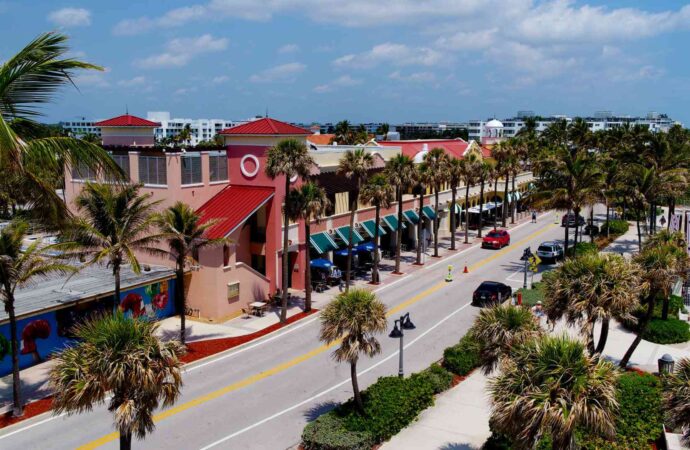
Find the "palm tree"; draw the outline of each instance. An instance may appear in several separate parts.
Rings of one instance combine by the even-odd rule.
[[[72,85],[75,72],[82,70],[103,70],[100,67],[68,57],[67,36],[51,32],[40,35],[17,53],[0,63],[0,115],[0,167],[3,173],[17,174],[22,181],[23,190],[31,192],[25,208],[32,209],[39,220],[50,225],[63,221],[69,214],[65,202],[58,196],[51,180],[61,178],[65,165],[72,167],[86,166],[105,176],[123,180],[124,173],[106,151],[100,146],[87,141],[64,136],[43,136],[35,132],[40,126],[35,119],[41,116],[40,108],[45,104],[51,102],[54,96],[64,85]],[[8,195],[12,196],[17,192],[9,190]]]
[[[478,237],[482,237],[483,220],[483,216],[484,194],[485,185],[489,180],[489,184],[493,176],[493,170],[494,164],[486,160],[481,160],[478,166],[477,176],[477,180],[480,184],[479,209],[479,216]]]
[[[75,201],[81,216],[76,218],[65,233],[67,242],[60,244],[67,254],[81,258],[88,265],[106,262],[111,267],[115,283],[115,302],[119,305],[121,299],[120,276],[122,264],[128,263],[134,273],[138,274],[142,271],[135,252],[140,251],[155,253],[161,252],[156,247],[162,236],[151,232],[156,218],[154,210],[160,202],[148,202],[152,194],[139,195],[140,185],[119,185],[87,183]]]
[[[175,141],[179,143],[180,144],[188,144],[191,138],[191,126],[188,122],[178,134],[179,135],[175,136]]]
[[[291,208],[289,212],[291,219],[296,220],[302,219],[304,221],[306,250],[305,251],[305,312],[311,311],[312,304],[311,300],[312,286],[311,277],[310,254],[311,220],[318,220],[324,214],[330,203],[323,188],[312,182],[308,182],[297,188],[291,189],[288,195],[289,199],[287,204]]]
[[[380,352],[380,344],[374,335],[387,331],[386,307],[372,292],[362,289],[353,289],[350,291],[339,294],[321,313],[321,324],[320,339],[329,345],[340,341],[340,345],[333,353],[334,359],[338,362],[348,362],[350,366],[351,377],[355,403],[360,413],[363,413],[363,403],[360,395],[357,378],[357,363],[361,354],[372,357]]]
[[[282,280],[281,316],[279,320],[283,323],[287,320],[288,276],[289,216],[288,193],[290,189],[290,180],[294,177],[300,177],[305,178],[309,176],[310,170],[314,163],[304,142],[291,138],[280,141],[267,151],[266,173],[270,178],[274,179],[280,176],[284,177],[283,222]]]
[[[362,202],[375,206],[374,250],[374,259],[372,267],[372,283],[378,283],[380,280],[378,267],[379,263],[379,242],[380,212],[381,208],[389,208],[393,202],[395,193],[394,188],[389,182],[387,177],[383,174],[379,173],[372,176],[362,188],[360,195]]]
[[[23,415],[23,405],[21,399],[21,388],[19,366],[19,342],[17,328],[17,320],[15,310],[15,292],[17,288],[25,286],[35,279],[53,273],[65,273],[74,271],[73,267],[55,261],[55,259],[47,256],[47,252],[54,246],[42,246],[40,241],[35,241],[27,247],[23,249],[28,230],[28,223],[21,221],[14,221],[0,231],[0,292],[5,310],[8,314],[10,323],[10,340],[12,363],[13,393],[13,414],[18,417]]]
[[[481,162],[478,156],[474,153],[468,153],[462,161],[462,180],[465,185],[465,243],[469,243],[469,192],[470,186],[476,182],[476,178],[479,165]]]
[[[451,213],[450,217],[451,239],[450,250],[456,250],[456,232],[458,224],[457,223],[455,209],[457,206],[457,189],[462,177],[463,164],[459,158],[450,157],[448,164],[448,174],[451,191],[451,202],[450,209]]]
[[[396,247],[395,268],[394,273],[400,274],[400,266],[401,246],[403,219],[403,195],[413,182],[415,175],[415,166],[413,161],[410,157],[400,154],[393,157],[386,163],[385,174],[389,181],[396,188],[397,212]]]
[[[512,168],[514,153],[513,145],[514,141],[512,138],[499,143],[492,151],[492,155],[497,163],[497,173],[504,178],[504,190],[502,210],[502,227],[506,227],[508,208],[510,204],[508,197],[509,183],[510,175],[512,172]]]
[[[439,193],[444,183],[448,181],[449,177],[449,161],[448,156],[443,148],[433,148],[425,155],[423,163],[426,167],[427,178],[432,189],[433,187],[435,198],[435,210],[436,216],[433,222],[434,242],[434,257],[438,257],[438,243],[439,213]],[[420,208],[420,224],[422,212]]]
[[[219,238],[208,238],[207,231],[217,223],[213,221],[202,222],[202,218],[187,204],[179,201],[155,216],[155,223],[160,231],[160,237],[167,242],[169,250],[161,250],[175,260],[176,272],[176,306],[180,315],[180,341],[182,345],[186,346],[186,326],[185,322],[186,300],[184,270],[186,262],[203,248],[226,245],[232,241],[227,237]]]
[[[472,332],[477,341],[481,343],[481,362],[484,373],[488,375],[492,372],[503,358],[509,357],[513,348],[528,341],[536,339],[542,335],[543,331],[538,322],[534,320],[534,316],[529,309],[508,304],[482,309],[472,328]]]
[[[672,428],[681,429],[683,434],[683,440],[686,445],[690,443],[690,408],[687,406],[690,405],[690,359],[686,358],[682,358],[676,365],[675,372],[664,378],[665,384],[664,402],[665,419],[665,423]]]
[[[91,411],[94,406],[107,403],[108,410],[113,413],[115,425],[120,435],[120,450],[131,450],[132,435],[142,439],[154,429],[153,411],[160,406],[171,407],[179,397],[182,384],[179,356],[184,350],[176,341],[163,342],[155,335],[158,324],[151,321],[125,318],[120,312],[95,317],[75,326],[74,331],[78,343],[58,354],[50,374],[50,382],[53,392],[53,414],[58,415],[63,413],[74,414]]]
[[[413,188],[413,193],[414,197],[419,197],[418,209],[419,215],[418,223],[416,226],[417,237],[416,254],[416,265],[423,265],[422,258],[422,250],[424,245],[423,226],[423,216],[424,198],[426,191],[426,186],[430,182],[432,175],[426,164],[422,163],[417,165],[415,168],[415,185]]]
[[[377,135],[381,135],[382,136],[382,140],[386,141],[387,140],[390,127],[388,123],[383,123],[377,128],[376,133]]]
[[[338,173],[355,182],[354,191],[350,191],[349,195],[350,205],[350,217],[348,243],[348,250],[346,274],[346,283],[345,290],[349,290],[351,275],[351,268],[353,244],[354,224],[354,218],[358,205],[359,192],[367,177],[369,170],[373,167],[374,161],[372,154],[361,148],[353,150],[348,150],[339,161]]]
[[[544,274],[543,280],[546,301],[544,307],[549,320],[553,322],[563,317],[571,324],[578,324],[591,354],[602,353],[608,336],[610,318],[623,319],[632,319],[631,314],[637,306],[642,286],[640,286],[641,269],[637,264],[617,255],[594,253],[567,260],[553,271]],[[598,345],[594,345],[594,326],[597,321],[601,321],[601,331]]]
[[[543,434],[549,434],[553,440],[553,448],[569,450],[575,448],[574,435],[576,429],[611,437],[615,434],[615,417],[618,407],[615,385],[618,373],[611,362],[593,357],[586,352],[583,344],[564,336],[545,336],[537,340],[529,340],[511,351],[511,357],[504,359],[498,376],[489,381],[489,390],[492,400],[491,422],[496,430],[510,437],[519,448],[532,448]]]

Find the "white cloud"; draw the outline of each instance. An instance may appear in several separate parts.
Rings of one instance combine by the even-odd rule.
[[[133,87],[142,86],[146,84],[147,84],[148,80],[145,76],[135,76],[135,77],[118,81],[118,86],[127,87]]]
[[[296,44],[285,44],[278,49],[278,53],[285,54],[298,52],[301,48]]]
[[[408,82],[414,82],[425,83],[432,82],[436,81],[436,76],[431,72],[426,71],[424,72],[416,72],[408,74],[403,74],[399,71],[393,71],[389,76],[390,80],[391,79]]]
[[[495,41],[499,30],[493,27],[492,29],[473,31],[462,31],[455,33],[448,37],[444,36],[437,39],[435,44],[440,47],[452,50],[478,50],[490,47]]]
[[[190,87],[186,88],[179,88],[173,92],[174,97],[175,96],[182,96],[197,92],[198,88],[196,87]]]
[[[220,75],[222,76],[217,76],[212,79],[212,83],[217,84],[222,84],[228,82],[230,79],[230,77],[225,75]]]
[[[280,82],[290,82],[294,81],[297,75],[301,73],[306,69],[306,65],[298,62],[293,62],[269,68],[251,76],[249,80],[255,83]]]
[[[221,51],[226,49],[229,41],[225,38],[214,38],[209,34],[205,34],[201,36],[193,38],[178,38],[170,40],[166,45],[166,50],[162,53],[154,55],[135,61],[135,65],[144,68],[179,67],[186,65],[195,57],[201,54]]]
[[[81,8],[65,8],[53,11],[48,16],[48,20],[56,25],[63,27],[70,27],[89,26],[91,23],[91,14],[89,10]]]
[[[440,62],[442,58],[442,53],[436,50],[426,47],[417,47],[413,48],[402,44],[384,43],[375,46],[370,50],[357,54],[351,54],[345,55],[333,61],[333,65],[337,67],[352,68],[368,68],[376,66],[380,64],[390,64],[398,66],[416,65],[431,66]]]
[[[83,86],[92,87],[105,88],[110,86],[110,83],[107,78],[107,73],[111,71],[107,67],[103,72],[95,71],[82,72],[77,75],[73,77],[73,81],[78,88]]]
[[[312,90],[316,93],[324,93],[331,92],[341,87],[350,87],[362,84],[362,80],[353,78],[349,75],[342,75],[329,83],[317,86]]]

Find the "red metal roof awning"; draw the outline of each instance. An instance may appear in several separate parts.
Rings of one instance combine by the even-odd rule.
[[[301,135],[312,135],[311,131],[293,125],[288,123],[269,118],[263,118],[257,120],[235,126],[221,131],[219,134],[224,135],[286,135],[290,136]]]
[[[269,187],[234,186],[227,186],[203,205],[197,211],[201,216],[201,224],[214,220],[218,222],[207,231],[208,238],[218,238],[227,236],[241,225],[255,212],[274,196],[274,189]]]
[[[94,123],[94,126],[103,127],[149,127],[153,128],[160,127],[160,123],[151,121],[138,117],[127,114],[109,119]]]

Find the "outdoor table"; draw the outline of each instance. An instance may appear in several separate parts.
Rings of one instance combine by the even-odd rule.
[[[268,303],[264,302],[257,301],[249,304],[249,305],[252,309],[253,313],[256,313],[257,316],[263,316],[263,314],[264,310]]]

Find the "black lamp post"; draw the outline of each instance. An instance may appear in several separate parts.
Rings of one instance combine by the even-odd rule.
[[[530,247],[529,247],[524,250],[521,260],[524,262],[524,280],[523,287],[526,291],[527,287],[527,281],[528,263],[530,259],[533,255]]]
[[[658,359],[658,366],[660,374],[668,374],[673,373],[674,369],[675,362],[672,356],[668,354],[664,354],[661,358]]]
[[[404,377],[403,364],[403,339],[404,335],[403,330],[411,330],[416,328],[410,319],[409,312],[394,321],[394,329],[390,332],[389,337],[394,338],[399,338],[399,343],[400,347],[399,354],[399,368],[398,377]]]

